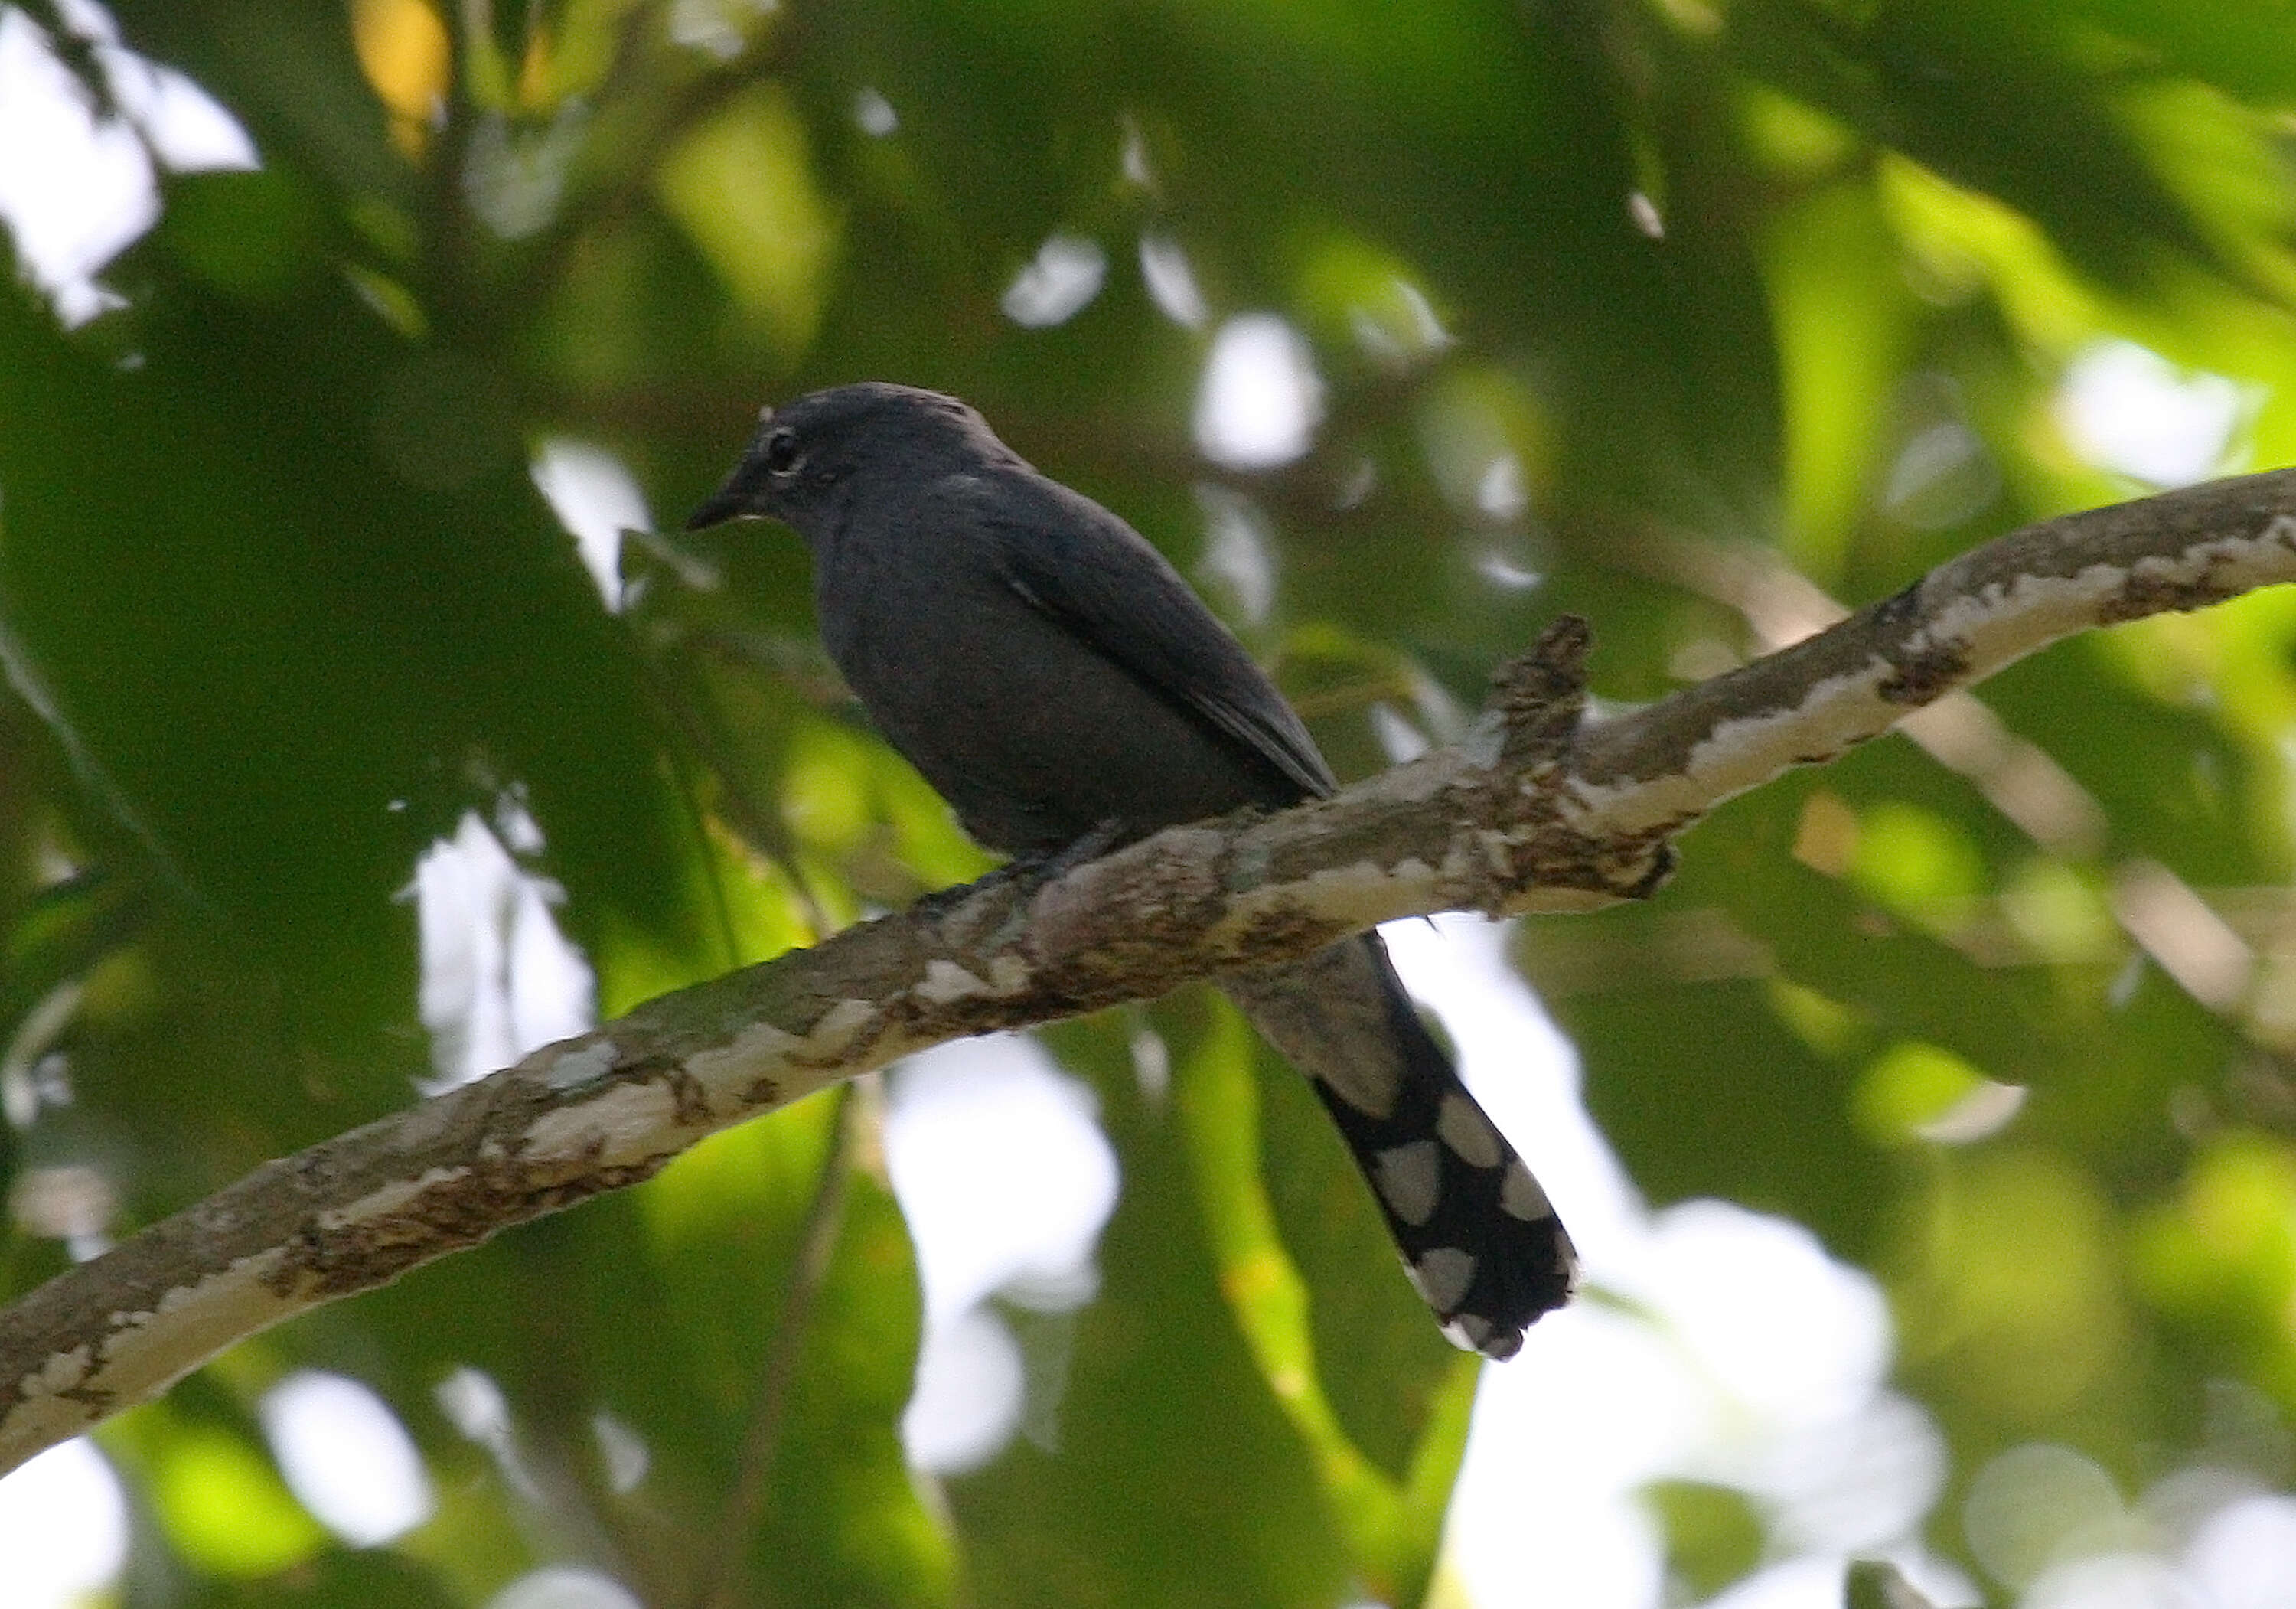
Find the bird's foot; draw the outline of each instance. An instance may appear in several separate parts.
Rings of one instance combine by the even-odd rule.
[[[1051,882],[1108,852],[1128,836],[1126,825],[1119,817],[1104,819],[1070,842],[1054,850],[1028,852],[1016,856],[969,883],[959,884],[926,893],[913,902],[912,908],[937,921],[977,894],[1013,885],[1026,891]]]
[[[1036,882],[1053,882],[1070,871],[1100,858],[1124,841],[1129,836],[1126,824],[1118,817],[1106,817],[1067,845],[1049,854],[1032,858],[1029,874]]]

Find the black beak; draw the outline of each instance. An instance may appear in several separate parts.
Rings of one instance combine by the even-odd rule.
[[[761,503],[769,480],[758,448],[772,416],[771,409],[762,411],[758,430],[739,460],[718,488],[685,521],[684,529],[694,532],[742,515],[762,515],[767,512]]]
[[[689,515],[683,528],[688,531],[699,530],[740,516],[761,514],[758,496],[765,478],[760,465],[747,453],[717,489]]]
[[[684,529],[688,531],[697,531],[755,511],[751,509],[749,488],[744,483],[745,464],[736,468],[722,485],[692,513],[685,522]]]

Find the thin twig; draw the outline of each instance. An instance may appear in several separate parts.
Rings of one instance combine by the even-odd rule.
[[[734,1482],[725,1501],[691,1599],[698,1609],[733,1609],[741,1600],[746,1555],[769,1500],[768,1481],[784,1421],[790,1385],[795,1375],[815,1304],[826,1280],[840,1230],[855,1150],[855,1131],[868,1104],[855,1099],[850,1083],[837,1091],[831,1144],[804,1220],[778,1319],[753,1392]]]

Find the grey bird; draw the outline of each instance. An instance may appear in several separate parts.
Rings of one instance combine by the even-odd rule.
[[[693,530],[739,516],[772,516],[794,528],[812,550],[820,631],[827,651],[883,735],[918,769],[982,845],[1021,858],[1048,858],[1081,843],[1111,845],[1247,806],[1274,810],[1335,791],[1335,780],[1295,711],[1158,551],[1109,509],[1035,471],[963,402],[931,391],[873,382],[820,391],[765,413],[738,465],[686,523]],[[1413,1007],[1376,933],[1365,933],[1294,963],[1223,976],[1218,984],[1315,1087],[1372,1189],[1413,1282],[1453,1342],[1501,1359],[1518,1350],[1527,1326],[1569,1299],[1578,1274],[1572,1246],[1539,1184],[1475,1102]]]

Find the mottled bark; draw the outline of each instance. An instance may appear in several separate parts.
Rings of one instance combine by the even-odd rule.
[[[1826,762],[1942,696],[2069,634],[2165,611],[2194,609],[2296,576],[2296,470],[2219,482],[2034,525],[1941,566],[1916,585],[1778,653],[1624,716],[1582,722],[1585,626],[1565,619],[1495,678],[1492,703],[1466,741],[1283,814],[1178,827],[1042,882],[1006,877],[660,999],[484,1080],[268,1165],[0,1311],[0,1472],[159,1391],[236,1342],[320,1302],[366,1290],[512,1225],[648,1177],[701,1137],[930,1045],[1157,996],[1192,978],[1302,956],[1382,920],[1459,907],[1497,914],[1582,909],[1647,893],[1664,877],[1673,837],[1722,801],[1798,765]]]

